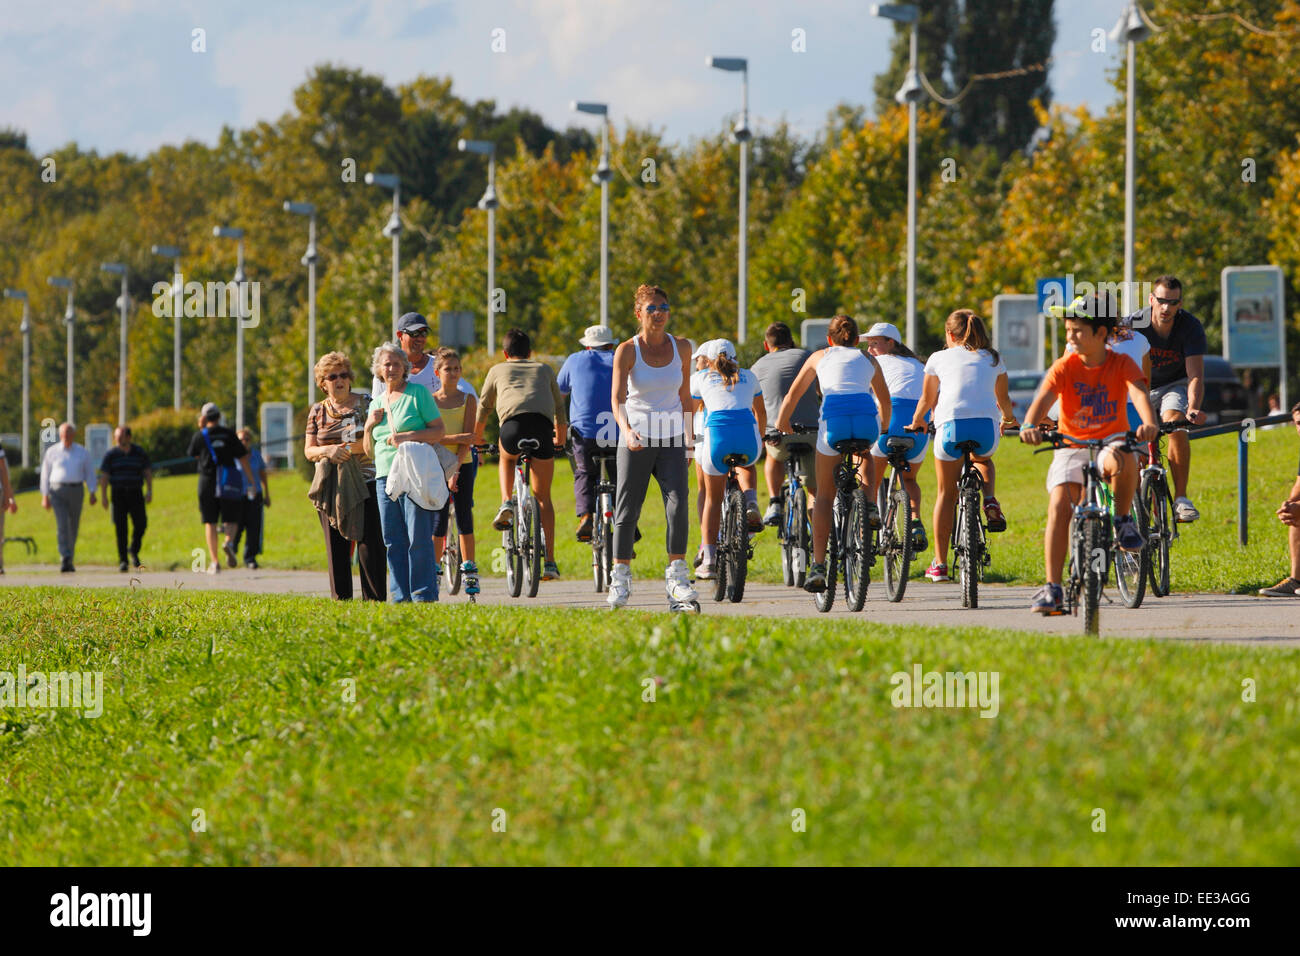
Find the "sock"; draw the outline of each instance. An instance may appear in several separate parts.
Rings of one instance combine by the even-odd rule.
[[[743,492],[747,507],[757,508],[757,492],[754,488]]]
[[[703,548],[704,562],[712,564],[714,562],[716,554],[716,545],[704,545]]]

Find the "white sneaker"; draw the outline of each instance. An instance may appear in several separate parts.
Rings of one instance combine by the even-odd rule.
[[[690,582],[689,569],[684,560],[679,559],[674,561],[665,569],[665,589],[671,604],[675,607],[692,604],[698,601],[698,593]]]
[[[622,564],[615,564],[612,570],[610,582],[606,600],[612,610],[626,605],[629,599],[631,581],[630,566]]]
[[[779,525],[781,520],[782,514],[780,506],[774,499],[769,505],[763,516],[762,522],[766,526],[771,527],[775,527]]]
[[[1179,497],[1175,499],[1174,508],[1175,518],[1178,523],[1191,523],[1199,519],[1200,515],[1198,511],[1190,500],[1186,497]]]
[[[710,580],[715,578],[715,570],[713,562],[705,561],[700,564],[696,570],[696,578],[699,580]]]

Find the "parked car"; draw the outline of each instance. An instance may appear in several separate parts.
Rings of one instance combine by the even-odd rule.
[[[1220,356],[1206,355],[1204,359],[1205,383],[1203,406],[1208,424],[1222,424],[1241,420],[1249,416],[1249,397],[1236,372],[1228,360]]]
[[[1024,416],[1038,389],[1045,372],[1031,371],[1012,371],[1008,372],[1009,395],[1013,405],[1015,417],[1019,421],[1023,421]]]

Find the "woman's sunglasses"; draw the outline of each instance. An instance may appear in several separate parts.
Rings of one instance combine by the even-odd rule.
[[[351,372],[338,372],[336,373],[331,373],[326,376],[326,380],[332,382],[339,379],[349,380],[353,377]]]

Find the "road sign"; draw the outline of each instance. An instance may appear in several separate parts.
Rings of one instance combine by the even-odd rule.
[[[993,298],[993,343],[1008,370],[1043,371],[1045,367],[1043,348],[1045,324],[1038,296],[1025,294],[1003,294]]]

